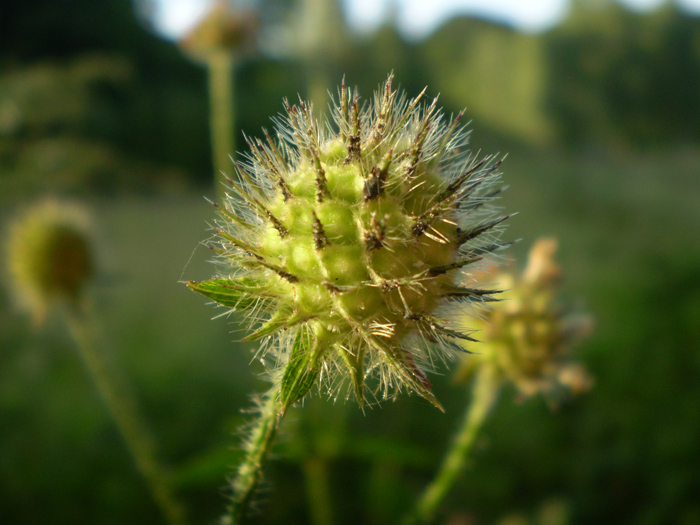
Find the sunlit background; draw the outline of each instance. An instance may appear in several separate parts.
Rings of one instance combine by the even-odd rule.
[[[231,9],[255,16],[244,45],[206,41],[196,30],[214,4],[207,0],[0,0],[0,244],[4,247],[12,217],[48,195],[76,202],[90,210],[98,274],[86,291],[106,357],[131,386],[193,523],[213,523],[224,508],[223,486],[238,457],[236,430],[246,419],[251,394],[265,389],[252,345],[242,344],[233,318],[210,319],[219,313],[179,281],[211,277],[210,252],[199,243],[208,237],[214,213],[208,201],[221,193],[216,170],[231,172],[228,154],[240,159],[244,133],[256,137],[282,109],[283,98],[309,97],[320,112],[343,77],[367,98],[393,69],[397,83],[413,97],[426,86],[449,113],[467,108],[475,151],[509,153],[502,172],[509,189],[500,203],[507,212],[517,211],[503,237],[523,240],[509,251],[506,263],[523,267],[527,251],[539,236],[558,238],[566,303],[593,316],[596,331],[575,353],[596,380],[592,392],[552,408],[540,398],[521,403],[511,388],[485,428],[472,462],[441,508],[438,523],[551,525],[607,523],[700,525],[700,164],[700,0],[534,0],[256,0],[231,2]],[[57,307],[38,325],[16,305],[3,251],[0,293],[0,524],[161,524],[159,512],[90,380]],[[468,389],[452,384],[449,369],[431,377],[446,414],[413,396],[361,412],[353,403],[317,397],[289,416],[276,458],[269,466],[257,524],[319,523],[309,511],[305,471],[313,460],[323,462],[329,474],[333,523],[394,524],[430,478],[468,400]]]
[[[409,38],[423,38],[451,18],[459,16],[480,16],[525,31],[541,31],[550,29],[565,18],[570,6],[567,0],[533,0],[527,1],[503,0],[342,0],[341,4],[349,26],[358,33],[370,33],[393,17],[403,35]],[[153,16],[154,27],[167,38],[176,38],[194,26],[206,13],[211,0],[153,0],[156,7]],[[620,0],[621,4],[636,11],[647,12],[660,8],[668,0]],[[677,0],[675,4],[689,14],[699,14],[700,2],[696,0]],[[591,4],[605,5],[605,0],[593,0]]]

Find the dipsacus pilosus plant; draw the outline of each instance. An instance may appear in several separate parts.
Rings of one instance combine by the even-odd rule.
[[[187,286],[225,307],[245,312],[252,331],[245,340],[262,340],[260,355],[277,370],[282,411],[303,397],[316,383],[335,391],[349,378],[356,399],[362,404],[368,391],[376,398],[391,396],[405,387],[439,406],[425,373],[436,363],[464,349],[456,342],[472,340],[468,334],[456,330],[440,317],[440,307],[458,302],[468,312],[491,298],[494,291],[481,289],[471,276],[471,266],[507,244],[498,243],[499,224],[508,217],[496,213],[491,203],[499,192],[499,162],[491,155],[480,160],[466,149],[468,134],[460,123],[462,114],[448,118],[437,107],[437,99],[423,105],[420,95],[410,100],[393,90],[391,76],[370,104],[361,105],[357,92],[342,86],[329,122],[319,121],[308,104],[286,105],[286,115],[276,120],[276,135],[249,142],[248,162],[238,163],[225,203],[216,206],[219,216],[209,246],[218,253],[222,264],[220,277],[208,281],[188,282]],[[366,388],[366,379],[374,374],[379,378],[376,388]]]

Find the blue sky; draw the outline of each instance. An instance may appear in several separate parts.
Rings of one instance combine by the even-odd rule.
[[[378,26],[391,11],[395,12],[400,29],[409,37],[419,38],[429,33],[452,16],[462,14],[475,14],[506,22],[524,31],[538,31],[546,29],[557,23],[567,12],[568,0],[343,0],[345,10],[350,24],[358,31],[369,32]],[[157,28],[168,37],[176,37],[189,29],[207,9],[212,0],[156,0],[158,11]],[[635,9],[652,9],[662,4],[665,0],[623,0],[624,3]],[[700,14],[700,0],[675,0],[678,4],[692,12]]]

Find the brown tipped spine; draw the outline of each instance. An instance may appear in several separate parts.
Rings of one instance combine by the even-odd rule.
[[[352,104],[352,131],[349,137],[348,150],[348,155],[345,161],[345,164],[359,161],[361,158],[361,142],[359,120],[359,95],[355,92]]]
[[[444,293],[444,297],[463,297],[476,298],[488,302],[496,302],[501,300],[492,296],[501,293],[505,290],[487,289],[457,287],[453,287]]]
[[[244,228],[249,230],[255,228],[255,226],[251,224],[227,210],[225,206],[221,206],[217,203],[212,201],[208,201],[214,206],[218,213],[224,216],[238,225]]]
[[[451,183],[447,187],[442,193],[441,196],[446,196],[451,195],[461,188],[464,183],[471,178],[473,174],[480,170],[489,160],[489,158],[485,158],[473,166]]]
[[[284,238],[289,232],[280,219],[273,215],[272,212],[260,203],[258,201],[258,204],[264,211],[273,227],[279,232],[280,238]]]
[[[286,181],[281,177],[277,179],[277,184],[283,197],[285,204],[291,198],[292,194],[290,189]]]
[[[466,198],[482,184],[486,180],[482,177],[480,177],[461,187],[451,185],[436,198],[436,203],[422,214],[415,219],[415,223],[413,227],[413,233],[415,237],[419,237],[428,230],[434,220],[444,214],[455,209],[459,206],[459,201]],[[466,182],[465,178],[462,183]]]
[[[349,127],[349,95],[348,90],[345,83],[345,78],[343,75],[340,92],[340,104],[339,108],[342,121],[345,125]],[[341,127],[341,137],[344,143],[347,143],[348,139],[348,134],[345,127]]]
[[[476,226],[472,229],[458,232],[457,239],[457,245],[459,246],[475,238],[515,215],[514,213],[509,215],[503,216]]]
[[[465,112],[463,109],[455,117],[450,124],[446,133],[444,134],[439,146],[433,157],[435,163],[439,162],[443,157],[448,145],[454,136],[454,135],[457,130]]]
[[[519,240],[514,240],[516,241],[512,241],[501,243],[495,243],[471,249],[465,255],[468,257],[477,257],[497,251],[504,249],[519,242]]]
[[[427,120],[425,126],[423,126],[416,136],[410,150],[408,163],[404,171],[404,178],[409,181],[415,177],[417,168],[422,156],[422,149],[426,138],[431,128]]]
[[[421,327],[427,327],[432,332],[436,334],[445,335],[454,338],[465,340],[472,342],[479,342],[479,341],[462,332],[450,329],[438,323],[435,317],[424,313],[411,315],[407,318],[415,322]]]
[[[393,155],[393,149],[391,149],[383,158],[379,165],[373,167],[370,171],[370,177],[366,180],[363,192],[365,202],[383,195],[384,190],[384,186],[387,178]]]
[[[317,215],[315,211],[313,211],[313,224],[312,228],[316,250],[319,251],[326,247],[330,243],[326,235],[322,224]]]
[[[287,163],[279,148],[275,139],[271,136],[266,128],[263,128],[263,132],[266,138],[266,140],[276,160],[281,166],[285,166]]]
[[[294,283],[299,282],[299,277],[295,276],[279,266],[272,264],[262,260],[257,260],[255,263],[266,268],[276,273],[279,277],[283,278],[289,282]]]
[[[427,85],[415,98],[411,99],[404,113],[403,117],[399,120],[395,126],[393,126],[397,133],[401,131],[409,118],[413,113],[419,102],[425,94],[427,90]],[[424,118],[428,120],[435,108],[432,106],[435,106],[437,102],[437,97],[436,97],[433,105],[431,105]]]
[[[429,276],[435,277],[446,273],[452,270],[461,268],[470,264],[472,264],[482,259],[482,257],[474,256],[476,257],[470,257],[466,259],[452,263],[444,265],[437,266],[430,268],[427,272]]]
[[[377,221],[376,212],[372,212],[371,217],[370,229],[364,234],[365,248],[367,252],[382,248],[387,226],[387,216]]]
[[[264,257],[257,252],[256,248],[249,244],[241,240],[236,238],[224,231],[219,229],[214,229],[215,233],[227,241],[231,244],[238,248],[248,255],[253,257],[258,260],[263,260]]]
[[[317,151],[312,148],[311,153],[313,157],[314,166],[316,174],[316,178],[315,180],[317,188],[317,202],[322,202],[325,198],[330,197],[330,191],[328,187],[328,182]]]
[[[463,203],[458,204],[459,209],[466,211],[473,211],[483,206],[487,203],[496,198],[508,188],[508,186],[503,186],[481,196],[473,200],[467,204]]]
[[[394,92],[392,91],[393,75],[392,72],[389,76],[385,85],[384,94],[379,110],[379,114],[377,116],[376,123],[370,135],[367,140],[368,143],[374,145],[379,144],[384,137],[384,133],[387,122],[387,117],[390,113],[393,104]]]
[[[293,134],[296,145],[299,151],[306,159],[310,159],[311,157],[309,146],[307,142],[299,131],[302,130],[301,119],[299,112],[299,108],[295,105],[290,105],[286,99],[284,102],[286,112],[287,112],[290,123],[294,133]]]

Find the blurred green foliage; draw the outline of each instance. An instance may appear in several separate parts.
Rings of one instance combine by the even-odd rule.
[[[330,88],[344,75],[367,96],[391,69],[411,96],[427,85],[449,112],[467,106],[474,123],[473,147],[512,152],[505,164],[505,210],[522,212],[510,223],[506,237],[526,239],[508,254],[521,262],[532,241],[543,234],[559,237],[569,298],[578,298],[597,319],[596,332],[579,353],[597,381],[593,392],[552,414],[540,399],[519,405],[507,394],[485,431],[471,469],[455,488],[440,518],[446,523],[571,523],[700,524],[700,459],[700,248],[696,240],[700,216],[700,22],[669,4],[644,16],[607,1],[595,9],[579,0],[563,24],[541,35],[525,35],[483,20],[453,19],[422,42],[405,41],[390,24],[363,38],[344,33],[345,47],[325,73]],[[250,405],[248,394],[264,388],[251,347],[239,344],[232,326],[176,281],[210,277],[209,253],[197,246],[214,214],[199,195],[213,193],[208,141],[205,72],[147,29],[128,0],[0,0],[0,221],[5,225],[20,203],[50,191],[84,197],[97,212],[102,275],[91,291],[105,348],[132,380],[162,446],[162,456],[176,468],[179,490],[197,523],[211,523],[222,511],[224,478],[237,457],[231,434],[246,417],[239,410]],[[16,313],[4,288],[0,293],[0,523],[158,523],[158,512],[95,392],[56,314],[39,333]],[[262,495],[260,523],[309,523],[303,466],[311,458],[322,459],[328,468],[334,515],[338,523],[393,524],[430,478],[468,399],[445,375],[433,381],[447,415],[412,397],[361,413],[353,404],[315,399],[292,411],[267,477],[274,492]],[[240,67],[237,105],[242,129],[255,136],[281,108],[281,99],[307,91],[301,55],[252,58]],[[275,10],[285,16],[294,3],[277,1]]]
[[[560,25],[541,35],[526,35],[494,23],[468,18],[454,18],[423,41],[406,42],[391,24],[366,37],[353,36],[349,31],[333,31],[333,45],[320,46],[311,39],[293,36],[309,32],[288,2],[266,0],[262,5],[277,16],[276,24],[261,33],[264,46],[273,47],[284,23],[291,24],[274,59],[259,54],[240,67],[237,106],[241,130],[255,136],[280,109],[282,97],[294,98],[308,89],[318,92],[323,77],[332,91],[343,75],[367,95],[391,69],[409,93],[415,95],[427,84],[448,112],[466,108],[476,123],[484,146],[569,149],[612,152],[660,149],[694,144],[700,137],[697,119],[700,109],[700,19],[685,14],[670,3],[649,14],[634,13],[611,1],[591,8],[587,2],[575,2],[569,17]],[[100,2],[36,0],[22,2],[3,0],[0,6],[0,161],[3,168],[2,193],[35,192],[42,184],[54,189],[113,191],[118,188],[144,191],[211,181],[211,160],[209,156],[205,70],[186,58],[174,44],[159,39],[135,13],[132,3],[126,0],[104,0]],[[108,168],[96,166],[99,156],[111,157]],[[308,68],[303,61],[310,58],[316,66]],[[328,24],[337,28],[342,19]],[[340,17],[339,9],[328,12]]]

